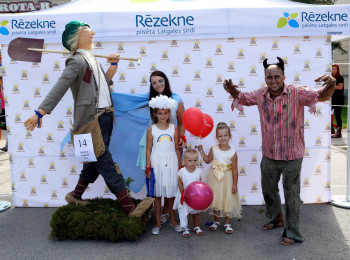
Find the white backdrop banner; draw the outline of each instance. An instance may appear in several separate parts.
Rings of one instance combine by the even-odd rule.
[[[275,62],[278,55],[285,60],[286,84],[305,85],[315,89],[322,87],[313,81],[320,75],[331,72],[331,40],[329,36],[306,37],[268,37],[230,38],[195,40],[95,42],[94,53],[105,54],[117,52],[123,56],[142,56],[141,66],[137,66],[134,62],[120,61],[118,71],[114,78],[113,91],[132,94],[148,93],[149,89],[148,79],[151,72],[157,69],[165,72],[169,78],[173,91],[181,96],[186,108],[197,107],[212,117],[215,125],[222,120],[229,125],[232,135],[231,146],[235,148],[238,154],[239,190],[242,204],[259,205],[264,203],[261,191],[260,171],[261,149],[261,135],[258,111],[256,107],[246,107],[242,113],[237,110],[231,111],[232,100],[222,87],[223,80],[231,78],[242,91],[251,91],[265,85],[262,61],[268,57],[270,62]],[[61,147],[62,141],[69,131],[69,121],[73,113],[73,102],[70,90],[50,115],[44,117],[43,127],[32,132],[24,130],[23,121],[32,115],[62,73],[66,56],[58,54],[43,54],[42,63],[34,63],[11,60],[7,54],[8,45],[2,45],[5,95],[12,180],[12,187],[14,202],[17,207],[56,207],[66,204],[64,198],[67,192],[73,190],[78,179],[82,164],[76,161],[71,143]],[[330,201],[330,102],[317,103],[317,112],[313,116],[305,108],[305,137],[306,147],[301,176],[301,198],[306,203],[322,203]],[[83,197],[87,198],[102,197],[114,198],[101,177],[95,183],[90,185]],[[206,152],[216,143],[215,130],[208,137],[201,139],[186,133],[189,145],[193,147],[202,143]],[[145,188],[132,194],[137,198],[145,196]],[[47,44],[47,49],[62,49],[61,44]],[[206,172],[209,166],[200,159],[200,167]],[[137,158],[130,158],[130,165],[134,165]],[[106,60],[101,59],[102,66],[108,67]],[[138,181],[145,181],[143,172]]]

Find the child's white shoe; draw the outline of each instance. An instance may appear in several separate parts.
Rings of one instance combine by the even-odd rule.
[[[183,235],[185,238],[189,238],[190,237],[190,233],[188,228],[186,227],[187,228],[183,228]]]
[[[170,224],[170,228],[171,226],[176,232],[180,232],[183,231],[183,228],[179,227],[181,226],[179,225],[174,226],[171,222]]]
[[[158,235],[160,232],[161,226],[159,227],[153,227],[151,231],[152,234],[154,235]]]
[[[232,234],[233,232],[233,228],[232,230],[231,224],[226,224],[224,225],[225,229],[225,233],[228,234]]]
[[[197,236],[202,236],[203,234],[203,232],[199,226],[198,226],[193,229]]]
[[[220,222],[215,222],[208,228],[212,231],[216,231],[219,226],[220,226]]]

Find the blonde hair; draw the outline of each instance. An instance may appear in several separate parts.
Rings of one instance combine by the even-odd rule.
[[[192,155],[197,155],[198,157],[198,151],[190,148],[191,149],[189,149],[185,151],[184,152],[183,154],[184,158],[188,158],[186,157]]]
[[[227,129],[229,134],[230,138],[232,137],[231,135],[231,131],[227,124],[224,122],[219,122],[216,127],[216,131],[223,129]]]

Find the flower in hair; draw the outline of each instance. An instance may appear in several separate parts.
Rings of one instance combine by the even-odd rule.
[[[154,109],[169,109],[174,108],[176,107],[175,102],[176,101],[164,95],[159,95],[159,96],[152,98],[149,102],[149,107],[153,108]]]

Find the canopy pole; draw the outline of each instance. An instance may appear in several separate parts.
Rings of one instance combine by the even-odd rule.
[[[346,196],[345,200],[349,205],[350,203],[349,199],[350,173],[350,152],[349,154],[350,147],[350,143],[348,138],[347,147],[347,169],[346,188]],[[350,113],[349,109],[350,101],[350,63],[348,66],[348,94],[347,92],[348,96],[347,115],[347,131],[348,137],[349,139],[350,129],[349,125],[350,123]],[[349,55],[349,62],[350,60],[350,51],[348,51]]]
[[[346,186],[346,196],[342,195],[334,196],[334,198],[332,198],[331,203],[335,206],[337,206],[343,208],[350,209],[349,191],[350,173],[350,152],[349,154],[350,147],[350,143],[348,138],[347,147],[347,165]],[[344,63],[348,65],[348,71],[349,75],[348,80],[348,95],[347,116],[347,131],[348,137],[349,139],[350,133],[350,112],[349,108],[350,100],[350,64],[348,63]],[[350,60],[350,50],[348,51],[349,55],[349,62]]]

